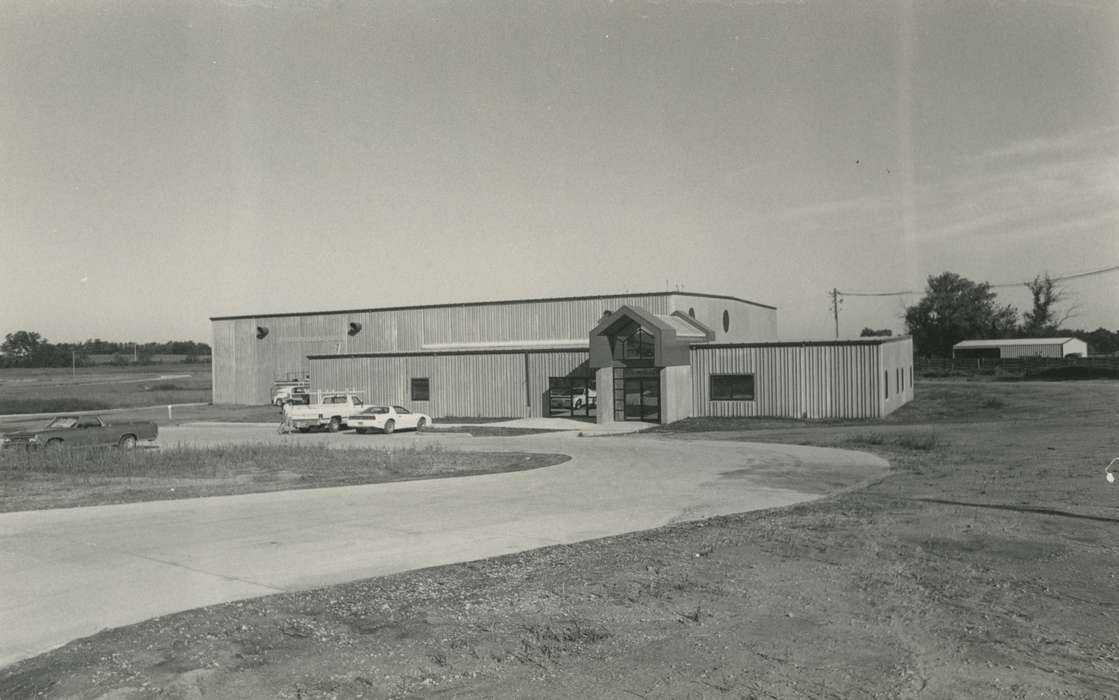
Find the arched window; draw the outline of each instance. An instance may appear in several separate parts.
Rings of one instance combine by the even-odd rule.
[[[728,310],[724,310],[722,318],[722,323],[724,332],[729,332],[730,324],[730,316]]]

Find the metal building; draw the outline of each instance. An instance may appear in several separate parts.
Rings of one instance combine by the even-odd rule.
[[[953,357],[961,359],[992,358],[1001,359],[1033,357],[1061,358],[1071,356],[1085,357],[1088,353],[1087,342],[1071,337],[1059,337],[1057,338],[1042,338],[967,340],[956,343],[953,347]]]
[[[601,422],[628,420],[668,422],[695,415],[722,415],[808,417],[865,417],[885,415],[912,398],[912,345],[908,338],[824,343],[777,343],[776,308],[734,297],[684,292],[653,293],[214,318],[213,373],[215,403],[267,404],[274,381],[294,377],[309,377],[312,389],[358,389],[368,402],[407,405],[439,418],[559,416],[593,418]]]
[[[772,416],[814,419],[883,417],[913,399],[913,345],[910,337],[791,343],[717,344],[692,346],[693,394],[693,416]]]

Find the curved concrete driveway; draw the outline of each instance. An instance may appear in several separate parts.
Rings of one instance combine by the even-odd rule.
[[[569,454],[572,461],[548,468],[495,475],[107,506],[0,514],[0,666],[95,632],[190,608],[618,534],[716,515],[793,504],[878,476],[889,468],[885,460],[863,453],[784,445],[628,437],[579,438],[567,433],[501,438],[426,435],[362,436],[351,434],[278,436],[271,426],[170,426],[161,434],[164,445],[245,442],[325,442],[335,447],[441,445],[448,449],[532,451]]]

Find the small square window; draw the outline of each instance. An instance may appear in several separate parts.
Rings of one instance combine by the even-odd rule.
[[[429,382],[429,378],[411,378],[411,401],[429,401],[430,389]]]
[[[754,400],[754,375],[710,375],[710,400],[717,401],[749,401]]]

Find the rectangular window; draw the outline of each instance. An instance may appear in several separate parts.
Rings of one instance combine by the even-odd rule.
[[[411,401],[429,401],[430,390],[429,383],[429,378],[411,378]]]
[[[710,375],[710,400],[717,401],[749,401],[754,400],[754,375],[749,373],[744,375]]]
[[[889,381],[888,370],[884,372],[884,382],[885,398],[888,399],[889,397]]]

